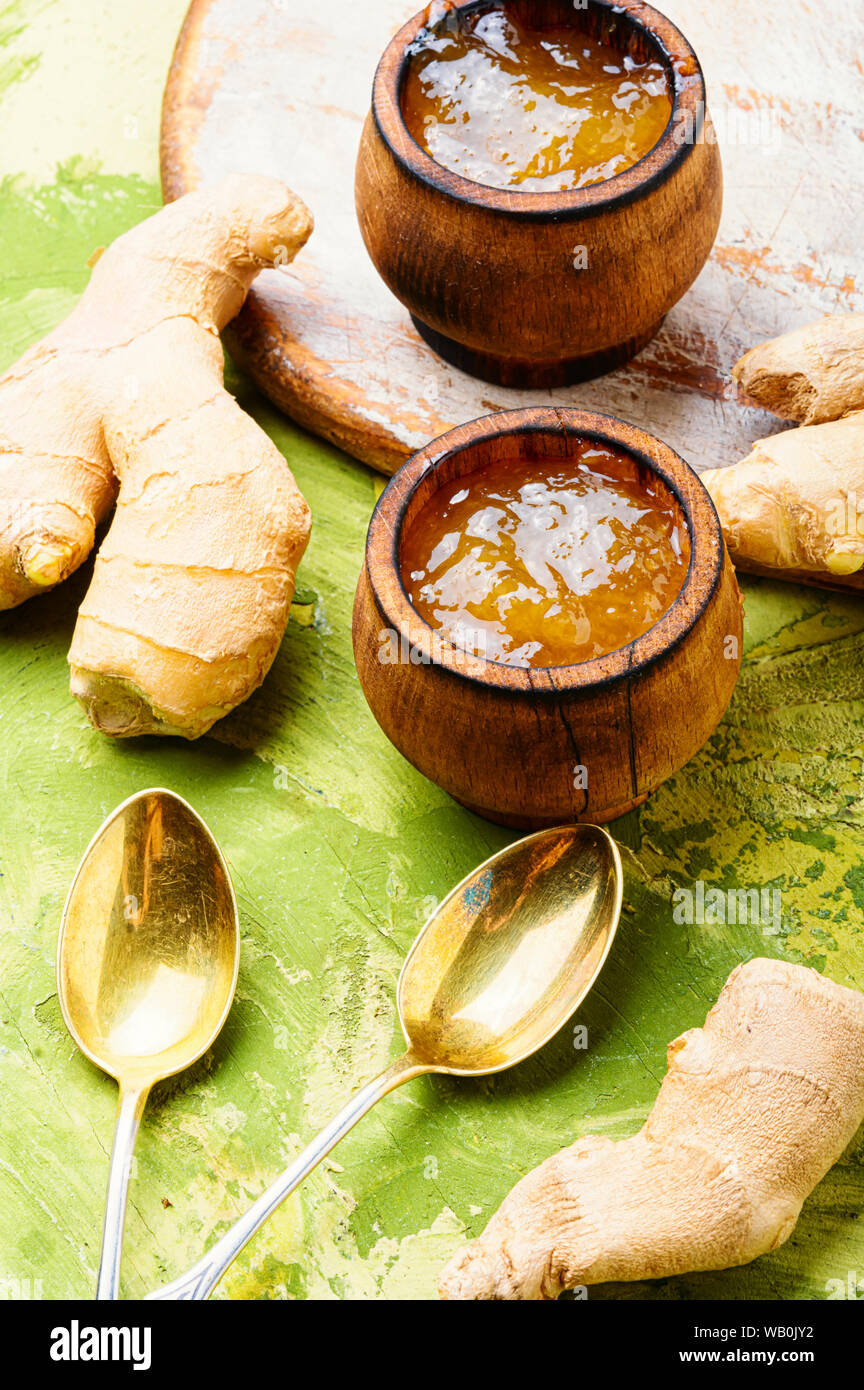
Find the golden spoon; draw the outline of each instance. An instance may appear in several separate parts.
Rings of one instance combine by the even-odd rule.
[[[111,814],[86,851],[66,902],[58,947],[58,993],[65,1023],[82,1052],[117,1081],[120,1089],[96,1299],[117,1299],[124,1223],[132,1156],[140,1120],[151,1088],[158,1081],[187,1068],[209,1048],[225,1022],[236,988],[240,941],[237,907],[227,866],[207,826],[184,800],[167,790],[149,790],[132,797]]]
[[[379,1077],[357,1093],[339,1115],[190,1271],[148,1298],[168,1300],[205,1300],[238,1254],[266,1219],[375,1103],[400,1084],[425,1072],[477,1077],[508,1068],[533,1054],[561,1028],[589,992],[606,958],[617,927],[622,901],[622,873],[618,849],[606,831],[590,825],[574,825],[533,834],[489,859],[459,884],[428,919],[404,963],[397,990],[398,1008],[408,1050]]]

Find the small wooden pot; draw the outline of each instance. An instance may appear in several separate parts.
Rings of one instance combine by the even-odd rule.
[[[637,165],[610,180],[573,192],[525,193],[480,185],[440,166],[415,142],[404,123],[400,95],[408,48],[427,23],[424,11],[405,24],[386,49],[374,80],[372,107],[362,136],[356,174],[356,202],[361,232],[373,262],[389,288],[410,311],[421,334],[444,359],[478,377],[512,387],[561,386],[594,377],[626,362],[654,336],[666,314],[691,285],[709,256],[723,207],[720,155],[706,111],[704,78],[693,50],[672,23],[641,0],[588,0],[587,9],[576,9],[571,0],[508,0],[508,8],[536,27],[573,24],[639,58],[661,58],[668,71],[673,110],[662,139]],[[487,0],[464,0],[457,8],[490,7]]]
[[[731,697],[741,663],[742,602],[713,503],[695,473],[670,448],[641,430],[610,417],[574,410],[534,408],[489,416],[454,429],[412,457],[392,479],[373,513],[354,609],[354,651],[362,689],[381,728],[411,763],[468,808],[498,823],[529,829],[575,820],[604,822],[634,807],[693,756],[714,731]],[[671,607],[649,632],[620,650],[581,665],[526,670],[476,657],[453,646],[423,620],[409,602],[400,578],[400,538],[434,490],[497,459],[571,458],[575,441],[587,437],[626,450],[662,480],[679,504],[691,536],[691,561],[683,588]]]

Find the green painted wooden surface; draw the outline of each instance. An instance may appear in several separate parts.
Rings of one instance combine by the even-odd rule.
[[[367,520],[381,480],[295,428],[237,382],[239,396],[288,456],[316,518],[292,623],[273,675],[252,702],[196,747],[147,741],[113,745],[92,731],[68,695],[65,656],[86,573],[57,594],[0,619],[0,1292],[87,1296],[94,1286],[115,1087],[78,1055],[63,1027],[54,986],[54,953],[61,904],[82,849],[111,806],[146,784],[170,784],[209,819],[233,866],[244,923],[239,998],[217,1047],[192,1074],[161,1089],[147,1113],[137,1155],[126,1244],[124,1292],[134,1297],[181,1271],[274,1176],[349,1094],[398,1050],[393,991],[402,957],[434,901],[507,835],[463,811],[406,765],[373,723],[354,675],[349,619]],[[479,1084],[423,1078],[383,1102],[251,1244],[217,1297],[434,1298],[437,1270],[466,1236],[478,1232],[517,1177],[580,1132],[627,1136],[643,1122],[664,1070],[666,1041],[701,1021],[733,964],[757,953],[813,962],[838,982],[864,984],[864,660],[864,606],[859,600],[755,581],[746,583],[747,656],[736,700],[712,744],[646,806],[614,828],[627,847],[626,909],[614,954],[582,1014],[590,1047],[577,1052],[567,1032],[523,1068]],[[86,282],[89,253],[158,206],[156,143],[159,97],[183,0],[150,0],[143,39],[137,8],[84,1],[0,6],[0,117],[4,130],[0,200],[0,367],[66,313]],[[743,1270],[591,1291],[595,1298],[825,1298],[827,1281],[864,1268],[864,1146],[860,1138],[812,1197],[788,1246]],[[671,893],[700,877],[709,885],[782,889],[782,929],[675,924]]]

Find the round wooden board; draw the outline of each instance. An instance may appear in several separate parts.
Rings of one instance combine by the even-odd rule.
[[[310,7],[299,0],[193,0],[178,41],[164,98],[161,171],[167,199],[231,172],[254,171],[282,177],[316,213],[315,236],[293,266],[263,273],[228,336],[230,350],[270,398],[297,421],[388,474],[431,438],[478,415],[528,404],[567,404],[618,415],[659,435],[698,469],[732,463],[749,451],[753,439],[780,429],[776,420],[741,401],[728,369],[754,343],[825,313],[864,308],[854,274],[858,230],[848,206],[848,173],[861,159],[857,67],[860,20],[839,0],[818,7],[801,0],[674,1],[662,7],[683,30],[702,59],[727,174],[724,221],[710,262],[653,341],[630,365],[594,382],[562,390],[519,392],[478,382],[441,361],[419,337],[407,313],[380,281],[363,247],[354,212],[354,162],[377,61],[391,35],[417,9],[417,0],[367,0]]]

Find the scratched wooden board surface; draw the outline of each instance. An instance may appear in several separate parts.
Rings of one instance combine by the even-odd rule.
[[[161,1090],[145,1117],[132,1189],[122,1288],[135,1297],[186,1267],[340,1105],[399,1048],[393,990],[402,958],[433,902],[508,835],[461,810],[402,761],[373,723],[355,678],[349,635],[351,600],[378,477],[295,427],[234,374],[237,393],[289,458],[316,516],[291,626],[273,675],[252,702],[195,747],[149,740],[114,746],[93,733],[68,695],[65,656],[86,573],[56,595],[0,618],[0,1295],[88,1296],[94,1285],[115,1088],[77,1054],[60,1021],[53,965],[61,904],[81,852],[101,819],[120,799],[148,784],[168,784],[190,799],[211,822],[234,868],[242,914],[243,949],[238,998],[221,1041],[193,1073]],[[701,1021],[734,963],[758,953],[811,962],[839,982],[864,986],[864,606],[858,598],[747,581],[747,657],[732,708],[711,744],[641,810],[614,827],[626,850],[626,905],[619,937],[600,983],[581,1012],[590,1046],[577,1052],[566,1032],[526,1066],[479,1084],[423,1078],[383,1102],[252,1243],[217,1293],[220,1298],[434,1298],[437,1272],[455,1247],[481,1229],[515,1179],[576,1134],[630,1135],[646,1118],[664,1069],[666,1041]],[[0,177],[0,369],[68,311],[86,283],[89,253],[159,205],[156,142],[160,94],[183,7],[175,0],[156,0],[141,12],[101,0],[79,0],[74,9],[58,3],[6,5],[0,21]],[[595,1298],[826,1298],[830,1281],[864,1269],[864,1146],[861,1135],[808,1202],[791,1242],[745,1269],[594,1290]],[[700,879],[709,886],[777,888],[783,895],[780,928],[675,923],[671,893]],[[754,290],[782,280],[790,320],[829,293],[786,269],[771,280],[772,251],[750,270]],[[855,276],[856,265],[826,249],[813,278]],[[742,56],[740,85],[758,87],[766,63],[755,47]],[[827,199],[812,217],[813,244],[830,247],[818,229],[836,214]],[[812,133],[821,111],[795,100],[796,120]],[[735,26],[718,23],[714,47],[726,45]],[[797,65],[816,61],[803,35]],[[647,385],[632,386],[634,416]],[[758,206],[772,195],[753,185]]]
[[[537,403],[571,404],[622,416],[660,435],[698,470],[736,461],[776,422],[740,399],[728,369],[754,342],[829,312],[860,308],[864,300],[856,276],[860,237],[860,172],[863,156],[860,127],[864,6],[806,0],[670,0],[662,7],[689,38],[705,67],[709,101],[724,156],[726,190],[724,218],[710,262],[654,340],[632,364],[598,381],[554,392],[515,392],[476,381],[444,363],[422,342],[405,311],[379,279],[364,248],[354,213],[354,167],[361,126],[369,107],[373,72],[388,38],[419,8],[415,0],[370,0],[311,7],[303,0],[193,0],[173,66],[166,99],[163,171],[171,195],[247,167],[284,178],[305,198],[317,217],[316,236],[292,267],[262,274],[236,329],[256,381],[284,410],[349,451],[391,473],[412,452],[449,427],[495,410]]]

